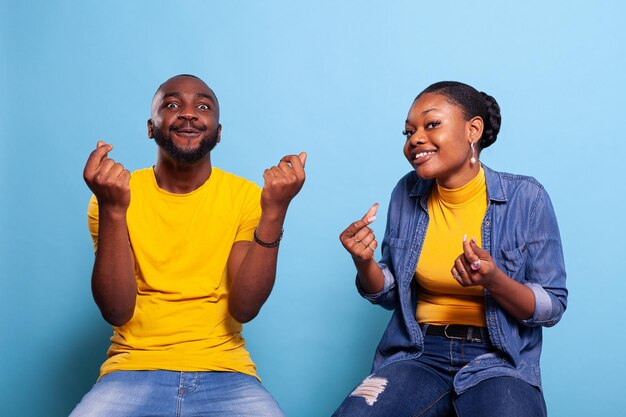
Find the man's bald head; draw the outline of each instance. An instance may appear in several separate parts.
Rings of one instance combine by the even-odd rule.
[[[206,93],[214,103],[216,109],[219,117],[219,102],[213,90],[200,78],[191,74],[180,74],[170,78],[161,84],[156,91],[152,99],[151,112],[153,117],[157,109],[159,101],[166,95],[179,93],[177,90],[178,82],[187,79],[192,80],[196,86],[197,94],[202,95]]]
[[[151,117],[148,121],[148,137],[154,138],[160,149],[160,155],[170,158],[177,162],[191,164],[204,160],[207,155],[220,140],[221,128],[219,121],[219,106],[215,94],[202,80],[195,76],[186,74],[181,74],[173,77],[164,82],[157,90],[152,101]]]

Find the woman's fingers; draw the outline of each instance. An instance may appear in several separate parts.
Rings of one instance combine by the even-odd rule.
[[[361,219],[353,223],[345,229],[340,236],[341,237],[346,236],[344,237],[350,238],[356,236],[364,228],[377,219],[375,215],[378,207],[378,203],[375,203]],[[364,237],[364,234],[361,234],[360,238]]]
[[[375,250],[378,245],[372,229],[367,226],[376,220],[376,214],[378,207],[378,203],[375,203],[365,214],[361,219],[353,223],[340,234],[340,239],[343,245],[353,257],[365,260],[371,259]]]
[[[465,286],[474,285],[469,273],[468,272],[468,265],[464,263],[464,257],[462,255],[456,258],[452,272],[454,277],[461,285]]]
[[[372,223],[375,219],[376,221],[376,215],[379,204],[378,203],[374,203],[367,213],[363,216],[362,220],[365,220],[369,223],[367,224]]]

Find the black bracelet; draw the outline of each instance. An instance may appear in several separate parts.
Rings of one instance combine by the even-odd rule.
[[[269,248],[277,247],[280,243],[281,240],[283,236],[284,229],[281,229],[280,235],[276,241],[268,243],[263,241],[259,239],[256,233],[256,229],[255,228],[254,234],[254,238],[255,242],[264,247]]]

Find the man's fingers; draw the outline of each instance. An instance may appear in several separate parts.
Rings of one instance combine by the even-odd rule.
[[[275,177],[281,177],[285,174],[284,173],[278,166],[274,166],[270,168],[270,170],[271,174]]]
[[[92,152],[92,155],[97,156],[105,155],[112,150],[113,146],[110,144],[108,144],[101,140],[100,139],[97,143],[96,149]]]
[[[269,168],[265,170],[263,174],[264,180],[267,181],[275,177],[275,175],[270,168]]]
[[[108,158],[104,160],[103,160],[99,166],[95,175],[94,178],[97,183],[99,180],[103,180],[109,176],[112,169],[116,164],[114,160]]]
[[[306,153],[303,152],[298,155],[288,155],[282,158],[280,162],[287,162],[291,167],[294,171],[297,177],[301,179],[305,177],[304,168],[304,164],[306,161]]]
[[[122,176],[126,170],[125,169],[123,165],[119,163],[114,163],[110,169],[108,173],[112,178],[116,178]]]
[[[123,169],[123,170],[120,174],[120,178],[123,178],[125,182],[130,182],[131,174],[129,170],[125,169]]]
[[[368,211],[363,217],[362,220],[366,220],[367,224],[371,223],[376,219],[376,215],[379,204],[380,203],[375,203]]]
[[[86,173],[97,170],[102,162],[102,160],[106,158],[108,154],[112,149],[112,145],[107,144],[102,140],[98,141],[96,149],[91,153],[86,164],[85,169]]]
[[[287,176],[295,175],[294,174],[293,169],[287,161],[281,160],[278,165],[277,167]]]

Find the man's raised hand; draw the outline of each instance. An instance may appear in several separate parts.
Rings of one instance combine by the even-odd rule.
[[[112,149],[112,145],[107,144],[103,141],[98,141],[96,149],[90,155],[85,166],[83,174],[84,180],[97,198],[99,206],[121,211],[125,212],[130,203],[130,172],[124,168],[122,164],[116,162],[107,155]]]
[[[306,178],[304,169],[307,155],[304,151],[297,155],[289,155],[282,158],[278,164],[265,170],[263,175],[264,179],[264,184],[261,196],[261,206],[264,212],[273,210],[282,211],[286,211],[290,202],[298,193],[302,187]]]

